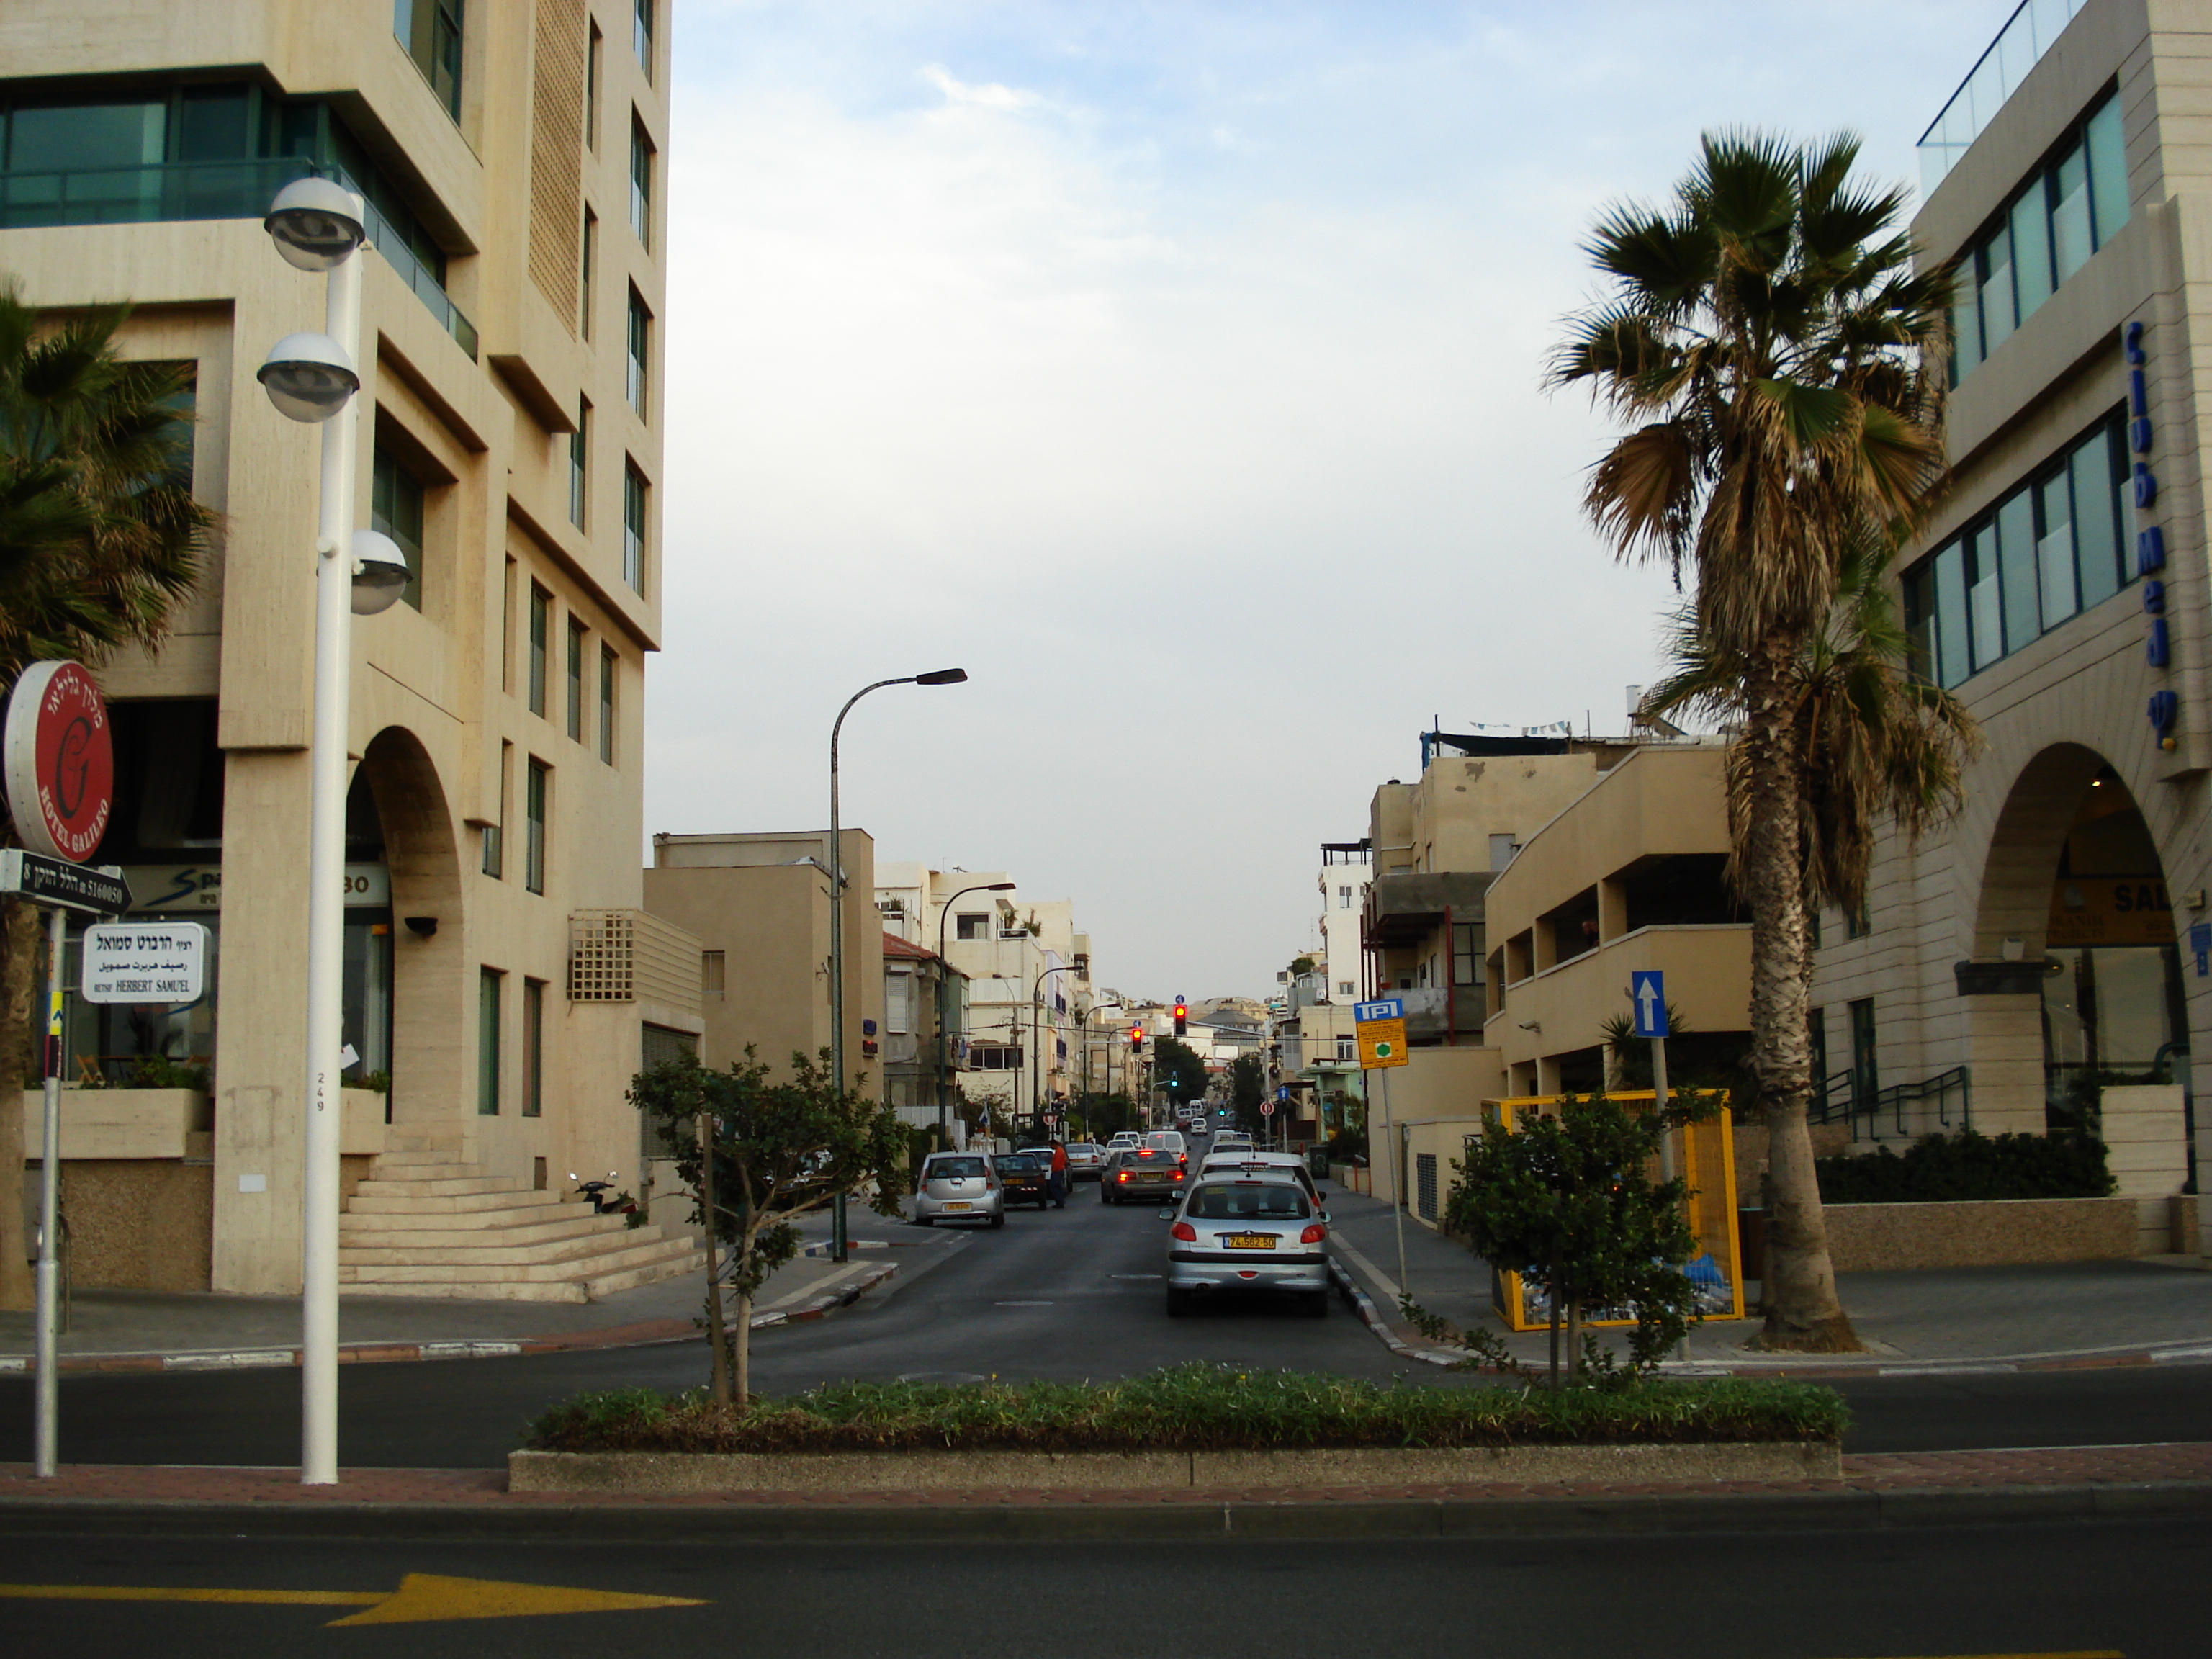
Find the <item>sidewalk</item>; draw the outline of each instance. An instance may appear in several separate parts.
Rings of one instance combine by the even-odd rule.
[[[341,1360],[349,1363],[484,1358],[702,1339],[703,1273],[689,1273],[585,1304],[343,1295],[339,1301]],[[301,1309],[298,1297],[250,1297],[86,1290],[71,1298],[70,1327],[61,1337],[62,1370],[204,1370],[296,1364]],[[957,1245],[957,1235],[921,1231],[864,1214],[853,1218],[853,1259],[842,1265],[828,1258],[828,1219],[811,1217],[801,1229],[808,1245],[768,1280],[755,1304],[755,1329],[824,1316]],[[33,1315],[0,1312],[0,1374],[28,1370],[33,1346]]]
[[[346,1470],[337,1486],[301,1486],[295,1469],[66,1466],[52,1480],[33,1480],[26,1464],[0,1464],[0,1534],[184,1534],[576,1539],[611,1532],[635,1538],[1172,1540],[1231,1535],[1289,1538],[1417,1537],[1801,1528],[1847,1529],[2196,1514],[2212,1510],[2212,1443],[2042,1450],[1844,1455],[1841,1480],[1678,1484],[1599,1482],[1254,1490],[929,1490],[925,1492],[757,1492],[685,1498],[508,1492],[503,1470]]]
[[[1744,1347],[1759,1327],[1756,1319],[1709,1322],[1692,1329],[1676,1369],[1690,1374],[1915,1374],[1948,1370],[1995,1371],[2088,1364],[2212,1361],[2212,1275],[2182,1257],[2133,1261],[1840,1275],[1839,1295],[1869,1353],[1863,1356],[1765,1354]],[[1406,1323],[1398,1310],[1398,1250],[1390,1206],[1332,1187],[1326,1196],[1346,1288],[1365,1295],[1378,1336],[1412,1354],[1442,1364],[1462,1357],[1430,1343]],[[1416,1303],[1465,1329],[1477,1325],[1500,1335],[1523,1363],[1540,1363],[1547,1353],[1548,1333],[1509,1334],[1491,1309],[1488,1268],[1466,1249],[1406,1216],[1403,1219],[1406,1277]]]

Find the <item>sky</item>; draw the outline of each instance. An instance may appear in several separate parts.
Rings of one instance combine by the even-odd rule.
[[[1624,0],[1623,3],[981,0],[680,0],[673,9],[663,539],[664,653],[648,670],[647,832],[817,829],[827,823],[829,733],[844,700],[872,681],[958,665],[967,684],[875,691],[844,724],[842,821],[872,834],[878,859],[1012,873],[1028,898],[1072,897],[1099,983],[1140,997],[1267,995],[1290,958],[1316,944],[1318,844],[1359,838],[1376,785],[1417,775],[1420,732],[1625,724],[1626,686],[1656,678],[1666,574],[1616,563],[1580,517],[1582,480],[1613,432],[1584,397],[1541,384],[1562,319],[1596,295],[1582,242],[1601,206],[1666,194],[1711,127],[1862,134],[1868,175],[1916,184],[1914,143],[2011,12],[2014,0]]]

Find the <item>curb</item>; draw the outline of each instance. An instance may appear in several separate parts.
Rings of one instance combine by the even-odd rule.
[[[341,1364],[425,1362],[526,1357],[556,1353],[659,1346],[705,1340],[696,1320],[667,1318],[606,1328],[528,1339],[341,1344],[337,1354]],[[255,1369],[298,1368],[302,1351],[297,1346],[64,1355],[59,1372],[197,1372]],[[756,1330],[822,1318],[896,1276],[898,1264],[888,1263],[859,1277],[854,1282],[792,1309],[755,1314],[750,1326]],[[0,1355],[0,1376],[35,1375],[31,1355]]]
[[[625,1540],[896,1541],[1194,1541],[1222,1539],[1408,1539],[1898,1529],[2087,1520],[2140,1520],[2212,1512],[2212,1482],[2179,1480],[1905,1491],[1597,1495],[1258,1500],[1237,1492],[1135,1502],[996,1502],[971,1504],[668,1503],[264,1503],[16,1498],[0,1499],[0,1535],[140,1537],[193,1535],[274,1538],[573,1540],[620,1534]]]
[[[1370,1331],[1392,1352],[1401,1357],[1448,1368],[1460,1364],[1470,1356],[1441,1350],[1415,1348],[1399,1339],[1367,1291],[1360,1288],[1348,1271],[1332,1255],[1328,1261],[1329,1271],[1339,1289]]]

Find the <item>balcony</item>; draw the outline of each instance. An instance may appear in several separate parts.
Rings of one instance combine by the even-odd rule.
[[[1918,142],[1923,195],[1930,195],[2081,8],[2087,0],[2023,0]]]
[[[283,185],[319,171],[363,198],[368,239],[473,362],[479,356],[478,331],[448,297],[435,274],[418,258],[356,182],[341,169],[316,167],[297,156],[0,174],[0,229],[232,219],[261,219]]]
[[[1370,883],[1367,912],[1369,944],[1377,949],[1416,945],[1444,924],[1447,914],[1456,922],[1479,922],[1485,919],[1485,896],[1494,876],[1489,872],[1404,872],[1378,876]]]

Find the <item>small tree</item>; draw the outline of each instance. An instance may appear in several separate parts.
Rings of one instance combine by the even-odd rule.
[[[1154,1039],[1154,1079],[1156,1086],[1168,1093],[1171,1101],[1179,1104],[1197,1101],[1206,1091],[1207,1079],[1204,1060],[1188,1044],[1174,1037],[1164,1036]]]
[[[892,1107],[866,1097],[859,1086],[841,1093],[830,1079],[829,1049],[814,1060],[794,1052],[790,1080],[774,1083],[749,1044],[743,1060],[717,1072],[688,1058],[660,1063],[635,1077],[629,1097],[659,1128],[708,1228],[706,1318],[713,1352],[712,1394],[718,1404],[732,1400],[743,1404],[750,1395],[750,1324],[752,1298],[770,1273],[798,1254],[797,1218],[827,1206],[839,1193],[866,1189],[871,1207],[886,1217],[897,1214],[907,1136]],[[725,1323],[724,1279],[737,1293],[734,1329]],[[718,1243],[731,1251],[726,1270],[717,1262]]]
[[[1695,1306],[1695,1287],[1677,1265],[1692,1254],[1696,1241],[1683,1218],[1684,1182],[1654,1182],[1646,1173],[1669,1129],[1687,1120],[1692,1108],[1633,1113],[1609,1097],[1584,1096],[1562,1099],[1557,1116],[1524,1116],[1512,1130],[1493,1121],[1470,1148],[1446,1205],[1448,1226],[1492,1266],[1544,1285],[1551,1311],[1550,1378],[1559,1388],[1561,1316],[1565,1311],[1571,1362],[1578,1373],[1577,1328],[1583,1308],[1629,1308],[1637,1320],[1631,1343],[1631,1372],[1647,1372],[1686,1333]]]
[[[1264,1097],[1264,1076],[1261,1061],[1257,1055],[1239,1055],[1232,1063],[1231,1070],[1231,1104],[1239,1121],[1258,1117],[1258,1109]]]

